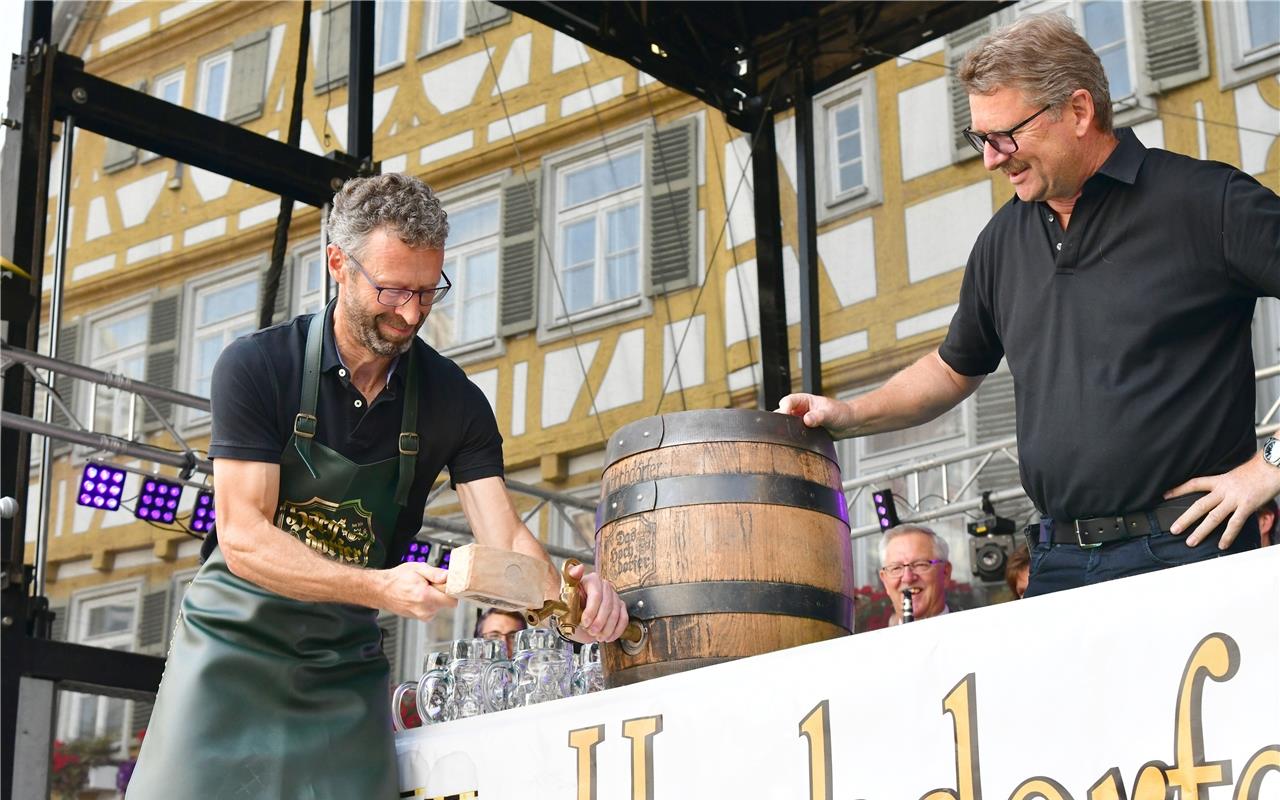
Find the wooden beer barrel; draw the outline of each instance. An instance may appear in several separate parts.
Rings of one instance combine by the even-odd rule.
[[[596,520],[596,567],[613,585],[647,635],[638,647],[619,642],[601,650],[606,684],[612,687],[725,661],[846,635],[853,631],[853,569],[848,520],[833,442],[824,431],[806,428],[798,418],[758,410],[719,409],[682,412],[647,418],[623,427],[609,441]]]

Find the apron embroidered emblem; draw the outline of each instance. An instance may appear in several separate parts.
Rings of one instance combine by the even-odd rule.
[[[368,565],[370,550],[375,540],[372,514],[365,510],[359,498],[339,504],[314,496],[310,501],[298,503],[282,501],[276,512],[275,524],[315,550],[335,560],[363,567]]]

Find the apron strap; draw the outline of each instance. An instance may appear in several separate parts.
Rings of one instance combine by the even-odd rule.
[[[420,446],[420,438],[417,432],[418,394],[419,372],[416,367],[415,348],[411,346],[409,350],[409,356],[402,422],[402,430],[398,439],[399,461],[398,478],[395,497],[396,504],[406,506],[413,479]]]
[[[301,459],[309,471],[313,479],[318,479],[319,475],[312,462],[311,453],[311,444],[317,430],[317,421],[316,412],[324,326],[329,308],[324,308],[314,315],[310,323],[307,336],[299,412],[295,418],[293,432],[295,447]]]

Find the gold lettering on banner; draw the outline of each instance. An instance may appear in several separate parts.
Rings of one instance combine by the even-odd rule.
[[[654,800],[654,776],[653,737],[662,731],[662,715],[652,716],[623,721],[623,736],[632,740],[632,800]]]
[[[1269,772],[1275,772],[1280,778],[1280,745],[1271,745],[1263,748],[1253,755],[1242,771],[1236,789],[1234,800],[1260,800],[1261,780]]]
[[[810,800],[832,800],[833,794],[832,775],[832,760],[829,718],[829,700],[824,699],[813,708],[799,724],[799,734],[807,739],[809,760],[809,774]]]
[[[1010,800],[1032,800],[1032,798],[1038,798],[1042,800],[1073,800],[1072,796],[1061,784],[1050,778],[1039,776],[1025,780],[1010,796]]]
[[[1118,768],[1113,767],[1098,780],[1088,791],[1088,800],[1126,800],[1123,790],[1123,782]]]
[[[1230,761],[1205,762],[1203,731],[1201,725],[1201,713],[1204,684],[1207,677],[1219,682],[1229,680],[1235,675],[1239,665],[1239,649],[1234,640],[1222,633],[1212,633],[1198,643],[1183,673],[1177,704],[1175,735],[1175,765],[1164,773],[1170,786],[1179,789],[1179,800],[1208,800],[1208,788],[1230,783]]]
[[[943,699],[943,710],[952,716],[954,734],[957,783],[957,790],[937,789],[925,794],[920,800],[981,800],[981,791],[976,714],[976,681],[974,673],[968,673]]]
[[[596,800],[597,794],[596,746],[605,738],[605,725],[589,727],[569,731],[568,741],[569,746],[577,751],[577,800]]]
[[[372,524],[372,514],[365,510],[359,499],[337,503],[315,497],[302,503],[287,501],[280,502],[275,515],[274,524],[318,552],[334,560],[359,566],[367,566],[371,547],[375,540]]]

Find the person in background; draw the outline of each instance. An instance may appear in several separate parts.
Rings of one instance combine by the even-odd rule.
[[[885,530],[880,543],[881,567],[879,571],[880,578],[894,607],[894,613],[887,625],[894,626],[902,623],[904,593],[911,592],[913,616],[915,621],[948,613],[946,586],[952,571],[947,543],[931,529],[922,525],[904,524]]]
[[[1009,557],[1006,563],[1005,580],[1015,599],[1023,599],[1029,580],[1030,562],[1029,550],[1026,545],[1019,545]]]
[[[1261,546],[1267,546],[1280,544],[1280,533],[1277,529],[1277,520],[1280,515],[1280,508],[1275,497],[1261,506],[1257,511],[1260,533]]]
[[[474,630],[474,637],[492,640],[497,639],[504,640],[506,651],[509,659],[514,653],[515,634],[528,626],[522,614],[515,612],[502,610],[492,606],[479,614]]]

